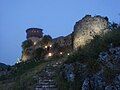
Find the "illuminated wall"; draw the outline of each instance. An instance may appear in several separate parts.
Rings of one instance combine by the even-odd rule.
[[[85,45],[85,44],[90,42],[91,38],[92,40],[95,35],[100,35],[108,31],[108,22],[104,17],[98,16],[93,17],[90,15],[86,15],[83,19],[77,22],[76,23],[74,27],[74,31],[73,44],[73,48],[76,49],[79,47],[81,47]]]

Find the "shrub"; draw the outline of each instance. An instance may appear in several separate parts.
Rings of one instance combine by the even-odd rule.
[[[105,80],[107,83],[111,83],[115,76],[116,75],[114,70],[110,68],[106,67],[104,67],[104,71],[103,74],[105,78]]]
[[[109,47],[110,49],[111,42],[114,47],[119,46],[120,46],[120,27],[119,27],[115,29],[113,29],[113,30],[108,32],[105,34],[101,36],[97,35],[93,38],[95,39],[92,39],[90,43],[85,43],[87,44],[83,47],[78,49],[78,51],[73,54],[73,55],[68,58],[69,59],[71,60],[72,59],[74,60],[72,61],[77,60],[78,61],[88,59],[86,60],[93,59],[97,59],[100,52],[103,51],[108,50]]]
[[[43,49],[43,48],[40,48],[36,49],[33,53],[35,58],[41,59],[39,58],[44,58],[44,57],[46,54],[46,50]]]
[[[100,72],[101,67],[99,61],[97,60],[92,59],[94,60],[88,60],[87,65],[87,69],[89,74],[94,74],[98,72],[99,70]]]
[[[22,45],[23,51],[31,46],[33,46],[33,44],[32,40],[24,40],[26,41],[22,42]]]

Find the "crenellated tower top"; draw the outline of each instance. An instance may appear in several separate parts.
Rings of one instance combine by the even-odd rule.
[[[42,33],[43,29],[35,28],[30,28],[26,30],[27,35],[26,38],[28,39],[32,37],[42,38],[43,36],[43,31]]]

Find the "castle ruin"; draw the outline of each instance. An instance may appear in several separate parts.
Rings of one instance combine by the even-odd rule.
[[[73,44],[74,49],[76,49],[83,46],[87,43],[89,43],[91,39],[93,39],[95,35],[101,35],[108,31],[108,19],[105,18],[107,17],[96,16],[92,17],[91,15],[86,15],[83,19],[77,22],[76,23],[74,27],[74,31]]]
[[[89,43],[91,39],[93,39],[95,35],[101,35],[107,32],[108,30],[108,19],[104,17],[99,16],[95,16],[93,17],[90,15],[86,15],[86,16],[77,22],[76,23],[74,27],[74,29],[73,33],[70,34],[64,37],[65,36],[63,36],[56,38],[52,39],[52,45],[50,43],[50,46],[44,46],[46,47],[50,47],[55,44],[55,43],[59,44],[60,47],[64,47],[67,49],[62,51],[65,52],[66,52],[68,48],[68,52],[71,51],[77,50],[78,48],[83,46],[87,43]],[[26,30],[27,35],[26,37],[29,41],[29,39],[33,41],[34,45],[32,48],[35,49],[41,47],[43,47],[37,42],[41,42],[43,37],[43,33],[42,31],[44,30],[37,28],[30,28]],[[53,48],[53,52],[56,53],[54,52],[55,48]],[[63,54],[62,53],[61,51],[59,52],[59,51],[57,52]],[[24,58],[26,59],[25,62],[27,59],[31,59],[29,58]],[[22,56],[24,56],[23,54]]]

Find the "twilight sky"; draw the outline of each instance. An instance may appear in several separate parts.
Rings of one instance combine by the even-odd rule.
[[[120,0],[0,0],[0,62],[1,62],[12,65],[15,63],[18,57],[20,58],[21,56],[21,43],[26,39],[26,35],[25,31],[27,28],[34,27],[40,28],[44,29],[44,33],[46,34],[50,34],[53,37],[61,36],[62,35],[66,35],[72,32],[73,31],[73,27],[76,21],[80,20],[83,17],[87,14],[96,15],[108,16],[110,20],[110,21],[119,22],[120,22]]]

